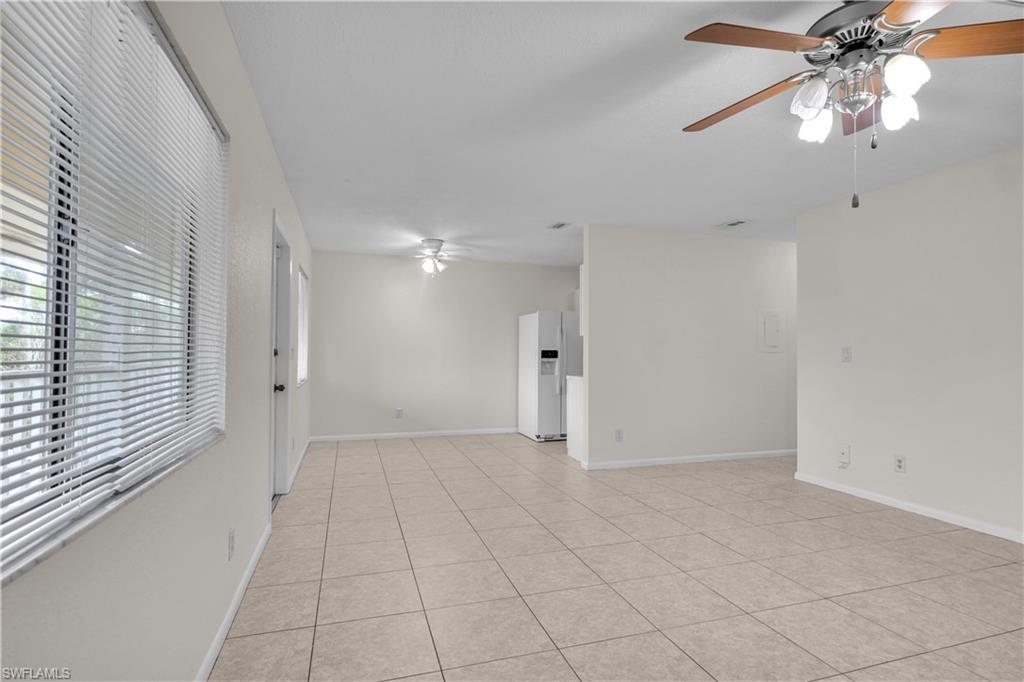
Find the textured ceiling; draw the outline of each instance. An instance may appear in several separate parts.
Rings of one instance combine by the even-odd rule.
[[[802,58],[788,53],[683,42],[686,32],[715,20],[801,33],[836,3],[360,3],[226,3],[226,11],[313,248],[411,255],[421,237],[445,238],[456,255],[477,259],[572,265],[581,261],[581,223],[590,222],[706,232],[729,218],[750,221],[730,234],[792,240],[795,215],[809,208],[851,195],[852,141],[834,132],[823,146],[796,140],[797,119],[788,114],[789,95],[782,95],[701,133],[682,134],[681,127],[806,67]],[[922,120],[896,133],[880,132],[880,148],[871,152],[862,138],[860,174],[862,191],[1022,143],[1024,57],[1003,57],[933,61],[932,79],[918,95]],[[926,25],[941,26],[1021,17],[1021,8],[995,2],[954,4]],[[575,224],[559,233],[545,228],[558,220]]]

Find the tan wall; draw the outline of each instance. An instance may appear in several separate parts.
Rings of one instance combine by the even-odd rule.
[[[198,674],[239,586],[245,569],[269,521],[270,299],[272,211],[277,210],[298,262],[312,274],[308,243],[220,4],[161,2],[158,6],[231,136],[230,199],[231,208],[227,356],[227,438],[2,589],[2,653],[4,666],[69,666],[75,679],[109,680],[192,679]],[[293,417],[298,452],[304,446],[308,425],[308,396],[296,399]],[[236,556],[227,562],[227,531],[236,528]]]
[[[587,280],[582,291],[588,414],[588,456],[591,467],[720,454],[788,450],[796,447],[795,399],[796,251],[793,243],[593,226],[585,231],[584,258]],[[782,353],[759,353],[759,310],[779,309],[787,326]],[[623,441],[615,441],[615,429],[623,429]]]
[[[804,214],[798,221],[800,329],[799,342],[799,475],[880,495],[938,513],[955,522],[1020,540],[1022,517],[1022,247],[1024,191],[1020,150],[935,172],[861,197],[859,210],[842,203]],[[838,469],[838,449],[851,444],[851,466]],[[907,457],[907,473],[894,472],[894,456]],[[840,363],[840,346],[852,347],[852,363]]]
[[[570,294],[578,285],[578,268],[458,261],[434,279],[424,273],[415,259],[315,251],[314,256],[316,279],[313,289],[311,340],[312,428],[313,436],[513,428],[517,425],[517,365],[518,315],[540,309],[561,310],[569,308]],[[395,419],[396,407],[405,410],[403,419]]]

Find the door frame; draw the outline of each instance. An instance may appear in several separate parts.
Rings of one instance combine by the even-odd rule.
[[[291,248],[280,227],[276,209],[273,216],[271,278],[271,343],[270,376],[271,403],[270,426],[271,430],[269,467],[270,496],[287,493],[289,488],[289,476],[288,465],[291,436],[290,430],[291,392],[295,386],[291,378],[294,352],[291,339],[293,311],[292,298],[292,285],[294,264],[291,257]],[[285,391],[273,391],[273,385],[285,385]]]

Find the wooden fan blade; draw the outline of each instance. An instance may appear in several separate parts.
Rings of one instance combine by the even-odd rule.
[[[696,30],[686,36],[685,40],[730,45],[779,50],[793,52],[803,49],[820,48],[825,41],[821,38],[721,23],[713,23]]]
[[[878,15],[884,16],[885,22],[892,26],[896,26],[914,23],[919,24],[929,19],[950,4],[950,1],[934,0],[919,1],[911,0],[895,0],[889,3]]]
[[[721,121],[772,97],[803,83],[806,79],[815,74],[816,70],[808,70],[789,77],[694,123],[682,130],[686,132],[695,132],[703,130]]]
[[[918,47],[917,54],[926,59],[935,59],[961,57],[984,56],[1024,53],[1024,19],[1011,20],[949,27],[937,29],[938,35],[927,40]]]

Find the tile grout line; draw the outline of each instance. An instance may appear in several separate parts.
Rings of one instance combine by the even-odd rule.
[[[859,614],[834,601],[832,597],[821,595],[814,590],[782,574],[768,566],[766,566],[761,562],[768,559],[758,560],[748,558],[746,562],[738,562],[724,565],[736,565],[736,563],[746,563],[750,562],[759,565],[777,575],[798,585],[819,596],[819,599],[809,600],[767,609],[762,609],[754,611],[748,611],[744,608],[731,600],[730,601],[726,595],[720,593],[711,586],[705,584],[697,578],[690,577],[696,580],[709,589],[710,589],[727,601],[743,611],[746,615],[751,617],[777,634],[818,660],[831,669],[843,674],[851,671],[842,671],[838,670],[833,666],[814,654],[792,639],[769,624],[758,618],[755,614],[778,609],[825,600],[830,602],[851,613],[856,616],[858,616],[871,623],[884,629],[902,639],[915,645],[924,647],[925,651],[919,652],[906,657],[902,657],[894,660],[902,660],[902,658],[907,658],[933,652],[938,650],[930,649],[894,631],[884,625]],[[899,583],[877,588],[872,588],[844,594],[842,595],[832,595],[835,596],[846,596],[883,589],[890,587],[901,587],[905,584],[911,584],[917,582],[922,582],[928,580],[937,579],[957,575],[963,575],[974,571],[966,571],[959,573],[947,573],[946,575],[935,578],[926,578],[913,581],[909,581],[906,583]],[[938,531],[934,533],[918,533],[915,531],[910,531],[918,534],[909,536],[907,537],[913,537],[938,535],[945,532],[953,532],[946,529],[946,531]],[[870,541],[866,540],[866,545],[878,546],[882,546],[884,542],[891,542],[889,541]],[[872,664],[872,666],[866,666],[858,669],[863,669],[868,667],[872,667],[878,665],[883,665],[892,662],[892,659],[878,663]],[[943,606],[945,606],[964,615],[970,616],[970,614],[963,613],[956,609],[938,602],[933,602]],[[863,512],[853,512],[853,514],[863,514],[872,513],[879,510],[871,510]],[[667,559],[653,548],[647,547],[667,561]],[[913,557],[907,557],[909,558],[913,558],[924,563],[931,565],[929,562]],[[987,636],[990,637],[999,636],[1006,633],[1005,632]],[[812,521],[816,521],[817,519],[805,518],[801,520]],[[999,627],[985,621],[980,621],[986,624],[995,627]],[[705,535],[706,538],[714,542],[718,542],[714,539]],[[912,529],[896,526],[905,530],[909,531]],[[810,553],[817,553],[817,550],[810,550]],[[688,571],[683,571],[683,573],[689,576]],[[838,516],[848,516],[852,514],[844,514]],[[763,528],[764,526],[758,526],[754,525],[753,527]],[[801,554],[796,554],[788,556],[801,556]],[[790,541],[798,545],[800,544],[795,541]],[[717,543],[730,549],[722,543]],[[710,506],[720,509],[720,508],[713,505]],[[731,550],[738,553],[742,554],[736,550]],[[988,570],[986,569],[974,569],[977,570]],[[643,503],[642,501],[638,500],[636,501]],[[835,529],[843,532],[841,529]],[[889,524],[893,526],[897,524]],[[643,546],[647,546],[645,542]],[[777,557],[769,557],[773,559]],[[717,567],[709,567],[711,568],[718,568]],[[975,618],[975,620],[981,620],[976,618]]]
[[[423,619],[428,631],[437,665],[437,669],[441,676],[443,682],[445,679],[444,670],[441,664],[436,642],[432,632],[432,628],[427,613],[415,568],[412,561],[404,531],[395,504],[395,500],[391,490],[391,485],[389,481],[388,470],[380,456],[380,449],[379,445],[375,439],[374,443],[384,476],[395,518],[409,565],[409,571],[412,576],[422,611]]]
[[[756,611],[751,612],[736,604],[723,595],[722,595],[709,586],[698,580],[699,583],[710,589],[721,597],[741,610],[744,614],[754,618],[760,623],[764,625],[780,636],[789,641],[795,646],[804,651],[815,659],[821,661],[821,663],[832,670],[836,670],[837,669],[827,663],[816,655],[807,650],[803,647],[788,637],[784,634],[772,628],[769,624],[765,623],[758,618],[753,614],[771,610],[774,609],[763,609]],[[781,574],[767,566],[763,566],[758,560],[751,559],[745,556],[738,552],[737,553],[745,559],[739,562],[735,562],[725,565],[735,565],[741,563],[755,563],[760,566],[783,578],[803,587],[809,591],[817,595],[819,598],[800,602],[795,603],[797,604],[792,604],[784,605],[780,607],[774,607],[777,608],[784,608],[788,606],[792,606],[800,604],[812,603],[816,601],[821,601],[825,600],[832,601],[829,597],[825,597],[806,587]],[[644,541],[639,540],[632,536],[626,533],[627,537],[633,538],[633,541],[638,542],[649,550],[653,552],[668,563],[678,569],[678,567],[666,558],[661,554],[652,548],[648,547]],[[538,519],[527,509],[523,507],[519,500],[513,497],[514,501],[522,508],[542,526],[546,530],[550,533],[552,532],[550,528],[543,522]],[[788,556],[800,556],[801,554],[805,554],[816,553],[821,550],[815,550],[804,546],[795,541],[789,539],[782,536],[778,536],[783,539],[798,545],[808,550],[805,552],[800,554],[790,555]],[[722,546],[731,551],[736,551],[711,537],[706,535],[701,531],[697,531],[699,532],[693,534],[699,534],[701,535],[710,541]],[[930,535],[939,534],[943,532],[950,532],[948,531],[939,531],[935,533],[920,533],[916,531],[912,531],[909,529],[898,526],[896,526],[909,532],[913,532],[916,534],[908,537],[915,537],[925,535]],[[879,510],[868,510],[861,512],[852,512],[848,511],[847,513],[838,515],[836,516],[846,516],[871,513]],[[589,566],[582,558],[577,555],[573,548],[569,547],[565,545],[566,549],[585,565]],[[612,588],[612,589],[618,595],[618,591],[613,589],[615,588],[604,579],[600,574],[594,573],[602,582],[605,585]],[[590,511],[596,515],[607,523],[611,523],[608,518],[598,512],[591,509]],[[769,524],[763,524],[759,525],[748,522],[746,522],[750,524],[748,527],[762,528],[768,532],[772,532],[769,530],[764,528],[765,525],[771,525]],[[646,504],[641,500],[639,500],[634,497],[633,494],[627,493],[618,493],[627,496],[641,504]],[[897,636],[916,645],[917,643],[907,639],[898,633],[892,631],[885,627],[885,629]],[[871,545],[881,545],[883,541],[872,541],[865,539],[865,543]],[[484,475],[494,484],[501,488],[500,484],[496,483],[492,477],[484,471]],[[800,515],[794,513],[794,516],[798,516],[800,518],[797,520],[810,521],[815,521],[818,519],[812,519],[804,517],[800,517]],[[678,646],[671,638],[665,637],[670,641],[678,647],[685,654],[692,659],[692,657]],[[636,612],[653,627],[655,625],[649,621],[642,613]],[[713,504],[704,503],[704,505],[712,508],[721,509]],[[607,543],[609,544],[594,545],[597,546],[608,546],[616,544],[625,544],[623,543]],[[679,571],[693,579],[686,571]],[[626,603],[632,608],[636,611],[635,607],[627,601]],[[848,611],[850,610],[839,604],[835,604]],[[659,629],[655,627],[655,630],[664,635],[664,633]],[[664,510],[653,509],[660,513],[664,513]],[[880,665],[891,661],[884,661],[886,662],[875,664],[876,665]],[[574,502],[580,503],[579,501],[574,498],[572,498]],[[554,591],[544,592],[547,593],[559,591],[562,590],[552,590]],[[553,488],[555,486],[551,486],[545,481],[544,483],[549,486]],[[678,493],[686,497],[690,497],[682,493]],[[926,651],[914,655],[919,655],[922,653],[929,653]],[[877,625],[884,628],[881,624],[875,623]],[[860,592],[866,592],[872,590],[864,590]],[[563,551],[561,550],[552,550],[552,552],[559,551]],[[870,619],[865,619],[872,623],[875,621],[870,621]],[[502,490],[509,494],[503,487]],[[679,491],[670,490],[670,492],[677,492]],[[853,612],[849,611],[855,615],[860,615]],[[833,529],[841,532],[841,529]],[[795,495],[792,497],[799,497],[799,495]],[[672,537],[682,537],[680,536],[669,536]],[[568,588],[571,589],[581,589],[579,588]],[[586,507],[586,503],[581,503]],[[695,661],[694,661],[697,665],[701,665]],[[727,489],[726,486],[722,486],[722,487]],[[656,481],[654,485],[658,485]],[[567,496],[571,498],[571,494]],[[881,589],[879,588],[872,588],[875,589]],[[458,506],[457,502],[455,506]],[[787,513],[793,513],[792,511]],[[686,535],[692,535],[691,533]],[[590,548],[590,545],[586,546]],[[524,556],[530,556],[529,554]],[[495,559],[496,563],[497,561],[496,557]],[[715,568],[714,566],[709,568]],[[755,501],[760,501],[758,500],[752,500]],[[894,524],[888,524],[891,525],[896,525]],[[977,569],[980,570],[985,570],[983,569]],[[783,511],[788,511],[787,509]],[[745,521],[745,519],[740,519]],[[943,575],[939,577],[944,577]],[[628,636],[633,636],[632,634]],[[996,634],[992,636],[997,636]],[[840,670],[836,672],[841,672]],[[458,508],[461,510],[461,507]],[[703,666],[700,667],[703,669]],[[554,488],[558,490],[560,489]],[[826,526],[830,528],[832,527]],[[562,544],[564,545],[564,541]],[[489,546],[488,549],[490,551]],[[504,571],[503,566],[502,569]]]
[[[563,653],[528,603],[520,592],[518,588],[510,578],[504,568],[494,555],[491,549],[479,534],[479,532],[466,515],[464,509],[456,503],[459,512],[470,527],[480,543],[484,546],[491,558],[491,560],[501,571],[506,580],[515,592],[518,598],[530,613],[534,620],[545,634],[549,641],[562,658],[562,659],[578,680],[582,680],[579,675]],[[489,480],[492,480],[490,476],[478,466],[474,464]],[[441,485],[447,492],[447,488],[442,482]],[[531,654],[523,654],[528,655],[542,652],[531,652]],[[414,442],[414,446],[418,448]]]
[[[777,572],[766,566],[762,566],[764,568],[784,579],[790,581],[816,595],[817,599],[811,599],[769,608],[751,611],[736,603],[727,596],[718,591],[712,586],[705,583],[695,576],[691,576],[688,571],[681,571],[686,575],[699,583],[742,611],[745,616],[752,618],[798,648],[830,669],[839,674],[844,674],[844,671],[839,670],[794,640],[784,633],[778,630],[771,625],[758,618],[755,614],[793,606],[813,603],[825,600],[830,600],[811,589]],[[708,570],[725,566],[730,566],[737,565],[741,563],[754,563],[760,566],[762,565],[754,560],[749,559],[746,561],[720,565],[694,570]],[[660,556],[663,556],[654,549],[648,548]],[[706,538],[714,542],[716,541],[712,538]],[[906,639],[896,633],[902,639]],[[695,622],[693,625],[700,624]]]
[[[711,586],[706,584],[702,581],[695,577],[690,575],[686,570],[681,572],[686,575],[690,578],[697,581],[701,585],[710,590],[719,596],[723,599],[737,608],[746,616],[755,620],[774,632],[781,637],[795,646],[800,650],[804,652],[810,656],[814,659],[818,661],[827,668],[840,674],[843,672],[836,669],[836,668],[825,661],[815,654],[808,650],[804,647],[787,636],[769,625],[770,624],[765,623],[755,616],[749,611],[740,605],[729,599],[726,595],[722,594],[716,590]],[[719,542],[714,539],[700,533],[704,537],[709,540],[731,551],[735,551],[723,544]],[[663,559],[667,561],[671,564],[675,566],[675,564],[667,559],[656,550],[652,548],[648,547],[648,549],[656,554]],[[676,644],[672,638],[666,636],[666,638],[673,642],[678,647],[685,652],[680,645]],[[811,603],[819,600],[809,600],[804,602],[797,602],[800,603]],[[818,594],[806,587],[804,588],[813,593]],[[788,580],[790,580],[784,576],[781,576],[781,574],[776,574]],[[735,563],[731,564],[725,564],[728,565],[738,565]],[[795,584],[800,584],[793,581],[791,581]],[[743,555],[738,552],[735,553],[740,554],[742,557]],[[748,563],[746,562],[736,562],[739,563]],[[645,544],[643,545],[646,547],[648,546]],[[711,568],[717,568],[715,567],[708,567]],[[687,625],[682,627],[688,627]]]
[[[889,660],[884,662],[845,671],[839,674],[844,675],[888,664],[934,653],[940,655],[943,659],[976,675],[983,679],[988,679],[968,668],[942,655],[942,651],[998,637],[1001,637],[1014,632],[1020,632],[1024,633],[1024,629],[1017,628],[1006,632],[981,637],[950,645]]]
[[[324,542],[321,564],[316,606],[314,611],[313,626],[313,637],[311,642],[309,664],[307,670],[307,682],[310,681],[313,664],[318,624],[320,600],[322,595],[323,587],[323,576],[326,563],[327,549],[327,540],[330,528],[330,514],[333,503],[334,489],[334,482],[337,470],[337,460],[340,447],[340,443],[335,443],[333,464],[331,468],[331,491],[327,509],[327,528],[325,529]]]
[[[740,605],[736,604],[726,596],[718,592],[712,587],[703,583],[704,582],[697,579],[692,576],[690,576],[688,572],[681,569],[659,552],[655,549],[650,547],[642,541],[637,540],[639,543],[650,551],[651,551],[669,564],[678,569],[682,573],[695,580],[699,583],[717,594],[722,598],[737,608],[738,608],[746,615],[753,618],[781,636],[788,641],[789,641],[795,646],[806,653],[813,658],[819,661],[828,668],[837,672],[841,672],[826,662],[816,655],[806,649],[782,633],[777,631],[769,625],[758,619],[752,613],[748,611]],[[677,643],[670,637],[666,635],[658,628],[655,629],[672,643],[699,666],[714,679],[717,679],[708,671]],[[698,532],[701,536],[718,545],[724,548],[735,552],[741,556],[743,556],[742,554],[718,541],[713,538],[709,537],[702,532]],[[741,563],[747,563],[753,561],[744,557],[746,560],[742,562],[736,562],[724,565],[735,565]],[[642,504],[644,504],[642,500],[638,500],[630,494],[625,494],[632,499],[633,499]],[[614,589],[614,587],[606,582],[604,583],[609,587],[618,595],[618,591]],[[627,600],[624,600],[635,610],[637,609]],[[586,562],[581,559],[578,555],[576,555],[584,564],[589,566]],[[810,603],[817,600],[807,600],[809,601],[799,603]],[[645,619],[653,626],[655,625],[652,623],[645,617]],[[714,508],[719,508],[712,505],[708,505]],[[575,553],[570,547],[570,552],[571,550],[575,556]],[[603,577],[597,574],[599,578],[603,579]],[[788,580],[790,580],[784,576],[780,576]],[[808,591],[814,593],[813,589]],[[639,615],[643,617],[643,613]],[[717,568],[715,567],[708,567],[711,568]]]
[[[702,670],[713,680],[717,680],[706,668],[697,661],[687,652],[683,649],[652,622],[631,603],[622,597],[617,590],[596,571],[584,560],[575,552],[575,549],[569,546],[554,534],[550,528],[533,514],[530,510],[524,507],[516,500],[517,504],[527,512],[535,521],[558,541],[562,544],[565,549],[563,550],[553,550],[551,553],[567,551],[575,557],[581,564],[585,566],[594,574],[597,579],[601,581],[601,585],[592,585],[576,588],[566,588],[569,589],[584,589],[588,587],[596,587],[603,586],[609,589],[631,609],[638,616],[648,624],[653,629],[643,633],[634,633],[592,642],[585,642],[575,645],[571,645],[564,648],[571,648],[574,646],[584,646],[597,643],[604,641],[612,641],[616,639],[622,639],[630,637],[638,636],[652,632],[656,632],[669,642],[692,662]],[[556,648],[562,655],[571,669],[575,672],[575,668],[570,664],[565,656],[561,646],[554,642],[553,637],[551,639]],[[613,527],[615,526],[599,513],[589,510],[599,518]],[[519,593],[518,587],[516,587],[513,581],[508,576],[505,572],[506,577],[515,590]],[[678,572],[682,572],[676,566],[658,555],[663,560],[671,566]],[[534,594],[549,594],[567,590],[553,590]],[[639,542],[627,533],[615,527],[621,532],[635,542]],[[520,593],[520,596],[526,604],[528,609],[533,613],[533,611],[524,597]],[[607,545],[594,545],[597,546],[610,546],[616,544],[631,544],[629,543],[610,543]],[[495,561],[504,573],[505,571],[495,556]],[[542,628],[544,627],[534,613],[535,619],[540,623]],[[537,556],[535,555],[521,555],[524,556]],[[646,546],[641,543],[641,546]],[[490,551],[489,546],[487,551]],[[482,543],[484,541],[480,538]],[[584,503],[583,506],[587,507]]]
[[[497,445],[491,444],[488,448],[493,448],[497,454],[506,459],[516,466],[529,473],[521,475],[525,476],[528,475],[536,478],[538,482],[537,490],[548,489],[558,492],[561,495],[565,496],[567,501],[572,501],[585,507],[588,508],[589,512],[594,514],[596,518],[599,518],[605,522],[615,526],[615,524],[610,521],[608,516],[595,511],[587,505],[587,501],[581,501],[579,498],[573,497],[573,492],[571,488],[559,487],[550,482],[550,476],[557,475],[553,472],[549,473],[546,469],[538,473],[538,468],[531,468],[528,463],[524,463],[517,457],[503,451],[501,447]],[[505,494],[510,496],[512,503],[507,505],[500,505],[510,507],[514,506],[524,512],[533,519],[538,522],[540,526],[550,533],[551,531],[547,524],[539,521],[529,510],[525,508],[520,500],[521,496],[516,497],[515,493],[523,493],[529,491],[536,486],[527,486],[521,489],[513,488],[512,490],[502,486],[502,482],[496,479],[506,478],[510,478],[521,474],[514,474],[493,476],[486,471],[475,461],[469,457],[467,453],[471,452],[475,447],[467,451],[463,451],[455,444],[448,441],[451,446],[463,457],[467,459],[471,465],[483,474],[485,480],[501,489]],[[948,574],[944,576],[938,576],[941,578],[959,575],[966,575],[987,570],[994,568],[998,568],[1006,566],[1016,565],[1020,563],[1006,558],[1002,556],[997,555],[970,547],[963,546],[958,543],[954,543],[957,549],[968,552],[975,552],[979,554],[991,557],[993,559],[999,559],[1002,563],[998,564],[995,566],[988,566],[981,568],[971,569],[967,569],[957,572]],[[851,594],[855,594],[894,587],[900,587],[906,584],[911,584],[917,582],[921,582],[936,578],[925,578],[903,583],[899,583],[872,588],[849,593],[844,593],[844,595],[833,595],[829,597],[821,596],[821,600],[826,600],[831,602],[844,609],[849,610],[845,607],[835,602],[834,599],[840,596],[845,596]],[[885,521],[880,521],[880,522],[900,528],[905,531],[914,533],[907,538],[922,537],[929,537],[939,535],[946,533],[956,532],[962,529],[947,529],[931,532],[922,532]],[[432,475],[439,484],[441,488],[445,490],[447,497],[451,500],[445,481],[440,480],[436,475],[436,471],[439,469],[454,468],[452,467],[434,467],[426,457],[424,452],[420,450],[418,445],[413,442],[414,449],[424,460]],[[902,658],[907,658],[923,654],[924,653],[929,653],[958,646],[961,644],[970,643],[970,641],[978,641],[981,639],[986,639],[1017,631],[1017,629],[1003,631],[974,640],[970,640],[967,642],[962,642],[946,646],[939,649],[932,649]],[[604,483],[604,481],[592,476],[587,477],[601,485],[605,485],[616,491],[613,495],[627,497],[646,507],[649,507],[642,500],[638,500],[633,496],[636,494],[643,494],[641,493],[625,493],[614,486]],[[518,589],[508,577],[507,573],[504,573],[504,569],[491,550],[490,547],[483,543],[492,559],[502,570],[506,578],[523,601],[525,604],[525,599]],[[748,557],[744,557],[745,561],[736,563],[745,563],[748,561],[756,564],[788,580],[793,580],[786,576],[779,574],[768,566],[764,566],[760,561],[766,561],[775,557],[770,557],[766,559],[751,559]],[[635,537],[627,532],[623,531],[624,535],[629,538],[634,542],[636,542],[664,560],[665,560],[664,556],[652,548],[648,547],[645,541]],[[466,514],[466,510],[461,507],[457,502],[455,505],[460,512],[463,519],[467,521],[478,539],[482,542],[482,538],[480,535],[480,530],[476,528],[468,518]],[[659,478],[665,478],[664,476],[660,477],[656,476],[655,477],[651,477],[653,485],[658,486],[665,491],[672,493],[676,493],[685,496],[685,493],[662,485],[656,480]],[[835,516],[854,516],[871,513],[885,510],[871,509],[859,511],[845,510],[846,513]],[[743,527],[753,527],[760,528],[765,531],[770,533],[772,532],[771,528],[765,526],[770,526],[774,524],[763,524],[757,525],[743,519],[742,520],[749,525]],[[532,448],[534,451],[539,453],[548,460],[560,464],[555,456],[544,452],[538,448]],[[735,604],[723,595],[719,595],[726,601],[731,604],[733,604],[743,613],[750,616],[751,614],[773,609],[765,609],[755,612],[749,612]],[[812,518],[804,517],[799,514],[793,514],[798,517],[797,521],[805,521],[813,523],[818,522],[821,517],[816,517]],[[869,540],[862,538],[857,539],[863,539],[866,545],[883,546],[885,542],[890,542],[888,541]],[[619,593],[614,587],[614,583],[610,583],[604,579],[601,575],[596,574],[602,584],[609,587],[617,594]],[[677,572],[686,575],[692,580],[692,576],[689,576],[686,571],[679,571],[677,566],[676,566],[670,561],[666,560],[668,564],[672,566]],[[810,548],[806,548],[808,554],[813,553],[821,553],[830,550],[823,550]],[[716,540],[704,534],[703,531],[697,531],[693,534],[701,534],[706,538],[717,544],[721,544]],[[778,499],[787,499],[797,497],[815,497],[815,495],[805,495],[796,494],[783,498]],[[667,510],[660,510],[651,508],[653,512],[659,513],[670,518],[675,518],[664,512]],[[394,499],[390,492],[390,483],[386,482],[388,486],[389,494],[392,504],[392,509],[394,512],[395,508]],[[487,530],[503,530],[520,527],[520,526],[504,526],[499,528],[489,529]],[[705,503],[701,500],[702,504],[701,507],[720,509],[713,504]],[[577,560],[581,560],[580,558],[573,549],[566,546],[566,548]],[[797,545],[801,546],[798,541],[792,540],[783,536],[778,536],[789,542],[792,542]],[[929,562],[908,554],[907,557],[913,559],[929,564]],[[824,526],[837,532],[845,532],[841,529],[832,527],[827,525]],[[958,612],[960,611],[948,605],[935,602],[940,605]],[[376,442],[373,443],[377,449],[378,460],[380,461],[380,452]],[[605,546],[617,544],[622,544],[622,542],[617,542],[598,545],[601,546]],[[713,484],[724,489],[728,489],[728,486],[723,484]],[[648,619],[638,612],[638,615],[653,626]],[[335,466],[334,471],[337,471],[337,457],[340,456],[336,454],[335,459]],[[716,592],[712,588],[697,581],[699,583],[713,592]],[[1002,630],[1002,626],[998,626],[987,622],[987,624]],[[321,578],[320,582],[322,583],[323,579],[323,563],[322,561],[321,574]],[[424,606],[424,613],[427,611],[422,601],[422,595],[420,595],[421,606]],[[1003,589],[997,585],[999,584],[989,585],[996,589]],[[334,485],[335,483],[332,479],[332,501],[333,499]],[[663,634],[659,628],[655,627],[653,630]],[[881,665],[885,663],[877,663],[866,667],[872,667],[875,665]],[[763,485],[775,485],[772,483],[768,482],[764,482]],[[626,603],[635,611],[636,609],[627,601]],[[892,633],[906,640],[906,638],[894,632]],[[534,504],[545,504],[545,501],[539,501]],[[875,624],[888,630],[885,626],[878,623]],[[404,531],[401,531],[403,535],[403,544],[405,544]],[[764,502],[764,500],[751,500],[755,502]],[[316,525],[314,524],[294,524],[297,525]],[[438,656],[438,661],[439,669],[441,668],[439,658]],[[349,544],[367,544],[365,543],[346,543]],[[626,516],[630,514],[621,514],[617,516]],[[408,558],[408,548],[406,545],[406,553]],[[555,645],[557,650],[561,651],[561,648]],[[455,562],[457,564],[466,563],[468,562]],[[788,640],[785,636],[780,633],[778,634]],[[389,477],[387,477],[385,471],[385,479],[387,481]],[[890,548],[897,552],[900,552],[895,548]],[[437,654],[435,642],[435,657]],[[423,536],[426,537],[439,537],[437,536]],[[869,619],[865,618],[869,622],[874,622]],[[592,643],[591,642],[583,643],[583,645]],[[627,635],[624,637],[634,636],[636,635]],[[582,475],[587,476],[586,471]],[[548,478],[544,478],[545,474],[547,474]],[[782,508],[775,505],[770,505],[779,508]],[[681,537],[679,536],[667,536],[670,537]],[[414,578],[415,576],[415,570],[413,570]],[[532,526],[521,526],[523,527],[533,527]],[[601,498],[591,498],[592,500]],[[860,615],[850,611],[855,615]],[[319,624],[314,624],[314,629],[317,625]],[[638,513],[647,513],[645,512],[635,512]],[[446,564],[450,566],[455,564]],[[491,600],[482,600],[486,602]],[[481,602],[472,602],[476,604]],[[533,614],[535,619],[537,615]],[[542,629],[544,629],[542,623],[541,625]],[[551,639],[549,633],[548,635],[549,639]],[[561,550],[552,550],[555,551],[563,551]],[[709,621],[700,621],[703,622],[711,622]],[[728,513],[725,509],[720,511],[725,511]],[[834,517],[826,517],[830,519]],[[552,592],[561,590],[553,590]],[[811,600],[815,602],[819,600]],[[809,602],[801,602],[805,604]],[[971,614],[963,614],[969,616]],[[260,633],[252,633],[256,635]],[[460,479],[452,479],[455,480],[462,480]],[[777,522],[780,523],[787,523],[785,522]],[[680,524],[685,527],[685,524]],[[790,555],[793,556],[800,556],[798,555]],[[584,565],[587,565],[584,560]],[[598,640],[601,641],[608,641],[606,640]],[[895,660],[902,660],[900,659],[892,659]],[[572,668],[571,663],[569,668]],[[789,511],[784,509],[783,509],[783,511]],[[798,644],[797,646],[802,649]],[[647,477],[641,477],[646,479]],[[751,479],[755,481],[757,479]],[[742,556],[742,553],[738,553]],[[863,618],[865,616],[859,616]],[[758,622],[761,622],[758,618]],[[432,633],[431,636],[433,640]]]
[[[645,542],[638,540],[634,540],[653,553],[657,556],[670,565],[677,569],[680,573],[697,582],[704,587],[710,590],[729,603],[739,609],[746,616],[753,617],[751,613],[741,606],[735,603],[727,597],[708,585],[707,585],[698,579],[690,575],[687,571],[680,569],[677,565],[655,549],[648,546]],[[713,679],[717,679],[692,656],[669,636],[668,636],[659,628],[642,614],[637,611],[641,617],[643,617],[664,637],[681,651]],[[819,661],[828,668],[832,670],[836,669],[822,660],[817,656],[808,651],[798,644],[794,642],[780,633],[777,633],[788,641],[790,641],[801,650]],[[702,532],[698,531],[697,533],[706,539],[730,551],[733,551],[743,557],[743,555],[730,548],[714,539],[707,536]],[[752,560],[747,559],[744,557],[745,561],[728,563],[723,565],[736,565],[742,563],[748,563]],[[612,589],[620,598],[622,598],[620,593],[610,584],[605,581],[605,585]],[[626,496],[642,504],[644,504],[642,500],[638,500],[632,495],[627,493]],[[577,558],[589,567],[589,565],[583,560],[570,548],[570,549]],[[627,599],[622,599],[636,611],[636,607],[631,604]],[[595,571],[595,573],[600,579],[604,580],[602,576]],[[692,623],[682,627],[687,627],[690,625],[700,624],[698,623]],[[705,568],[716,568],[720,566],[713,566]],[[818,601],[816,600],[811,600],[802,603],[809,603],[809,601]],[[627,533],[626,533],[628,537],[633,537]],[[682,536],[671,536],[674,537],[684,537]],[[706,622],[714,622],[712,621],[703,621]],[[688,536],[694,534],[686,534]],[[761,621],[755,617],[756,620]],[[774,632],[774,628],[771,628]]]

